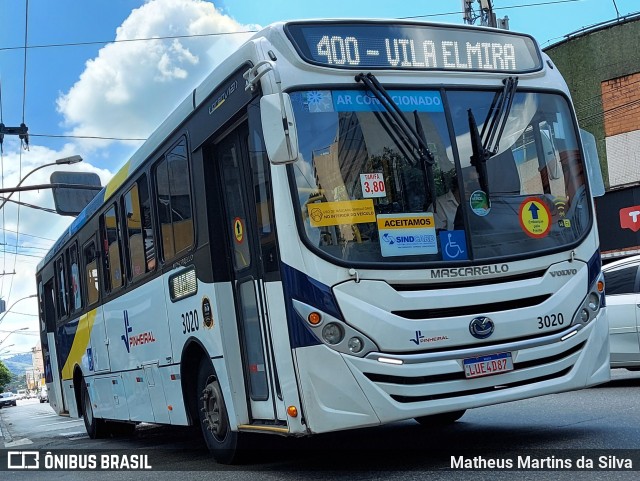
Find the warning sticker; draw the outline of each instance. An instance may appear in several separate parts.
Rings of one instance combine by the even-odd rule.
[[[377,216],[377,222],[380,239],[381,253],[384,257],[393,256],[434,254],[438,252],[433,213],[418,214],[408,213],[406,214],[382,214]]]
[[[236,242],[241,243],[243,242],[244,234],[244,227],[242,219],[238,217],[237,216],[234,220],[234,226],[233,228],[236,241]]]
[[[311,227],[317,227],[348,224],[371,223],[376,221],[373,200],[368,199],[363,200],[345,201],[318,203],[308,205],[308,211]]]
[[[528,236],[535,238],[542,238],[547,236],[550,230],[551,224],[551,212],[544,202],[534,197],[529,197],[522,202],[519,211],[519,219],[521,227]]]

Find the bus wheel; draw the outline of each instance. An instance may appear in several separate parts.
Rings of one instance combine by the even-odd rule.
[[[91,403],[86,383],[83,379],[82,383],[81,404],[83,417],[86,430],[91,439],[96,439],[106,437],[107,432],[104,420],[100,419],[94,417]]]
[[[197,392],[199,400],[199,417],[203,436],[209,450],[217,462],[224,464],[232,464],[237,458],[239,446],[238,447],[239,433],[231,431],[226,408],[220,387],[209,359],[203,359],[200,364],[198,375]]]
[[[456,411],[425,416],[414,418],[417,422],[426,427],[439,427],[448,425],[453,423],[461,418],[465,414],[466,410],[460,410]]]

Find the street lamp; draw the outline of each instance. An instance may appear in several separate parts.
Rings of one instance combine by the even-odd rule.
[[[18,302],[19,302],[26,299],[37,297],[37,294],[31,294],[33,295],[26,296],[15,301],[0,317],[0,324],[4,318]]]
[[[11,331],[1,340],[0,341],[0,346],[2,346],[2,345],[10,335],[16,332],[29,329],[27,328],[29,327],[24,327],[16,329],[15,329]]]
[[[8,354],[8,349],[14,346],[15,346],[15,344],[11,344],[11,345],[6,346],[0,351],[0,355],[3,355]]]
[[[69,165],[81,162],[83,160],[81,156],[77,155],[72,156],[58,159],[50,163],[44,164],[36,168],[31,171],[20,180],[16,187],[17,190],[22,184],[30,175],[39,170],[43,168],[52,166],[57,165]],[[15,191],[10,191],[0,204],[0,208],[1,210],[9,200]]]

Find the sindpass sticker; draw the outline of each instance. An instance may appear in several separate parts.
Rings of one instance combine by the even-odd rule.
[[[385,257],[411,255],[438,254],[434,217],[432,213],[418,214],[406,213],[404,214],[381,214],[377,216],[377,223],[380,239],[381,255]]]

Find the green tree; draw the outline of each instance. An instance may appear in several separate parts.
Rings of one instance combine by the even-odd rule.
[[[12,378],[12,374],[6,366],[1,360],[0,363],[0,392],[4,391],[4,387],[10,382]]]

